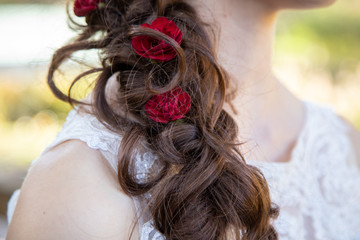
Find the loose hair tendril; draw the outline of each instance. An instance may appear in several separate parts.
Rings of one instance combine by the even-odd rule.
[[[118,158],[118,180],[123,190],[130,196],[142,196],[146,193],[151,195],[147,209],[152,216],[155,228],[169,240],[218,240],[233,239],[240,240],[279,239],[271,221],[277,217],[279,210],[271,201],[269,190],[265,177],[256,167],[247,164],[239,148],[241,144],[237,140],[239,130],[234,120],[223,108],[226,99],[231,99],[228,76],[222,67],[218,64],[215,49],[215,36],[211,26],[200,19],[195,9],[184,0],[106,0],[104,6],[85,16],[86,25],[77,24],[78,37],[68,44],[55,52],[49,69],[48,83],[52,91],[59,99],[74,104],[85,104],[71,97],[73,85],[88,74],[98,72],[93,91],[92,113],[104,124],[122,136]],[[182,123],[171,122],[164,124],[149,119],[144,107],[147,101],[157,94],[165,93],[177,86],[184,90],[191,98],[191,107]],[[68,92],[64,93],[58,88],[54,78],[55,73],[63,63],[70,59],[75,52],[96,49],[100,52],[100,66],[81,74],[75,79]],[[131,41],[134,36],[146,36],[163,41],[176,51],[176,57],[160,64],[154,64],[146,58],[140,56],[134,51]],[[159,16],[171,19],[183,33],[181,44],[165,34],[153,29],[141,27],[140,24],[150,23]],[[155,165],[146,172],[146,177],[139,179],[135,163],[137,154],[147,150],[156,156]],[[107,93],[105,89],[109,79],[116,72],[118,87],[115,91],[116,105],[111,105],[106,99]]]

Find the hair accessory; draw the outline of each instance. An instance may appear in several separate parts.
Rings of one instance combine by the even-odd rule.
[[[171,90],[167,92],[157,95],[152,96],[152,98],[146,102],[145,106],[145,110],[147,113],[149,118],[157,122],[162,123],[167,123],[170,121],[174,121],[180,119],[185,118],[185,114],[190,110],[191,104],[191,98],[189,94],[185,92],[179,87],[176,87]]]
[[[142,57],[149,58],[157,62],[163,62],[168,61],[174,58],[177,54],[175,50],[169,44],[162,40],[157,39],[149,36],[143,35],[139,35],[141,36],[136,36],[132,38],[132,46],[135,52]],[[169,36],[175,40],[179,44],[181,44],[182,38],[182,33],[175,23],[169,19],[165,17],[159,17],[153,21],[151,25],[147,23],[141,24],[142,27],[150,28],[163,33]]]
[[[105,4],[104,3],[105,0],[76,0],[74,4],[74,11],[75,15],[79,17],[86,16],[91,12],[99,8],[104,7]]]

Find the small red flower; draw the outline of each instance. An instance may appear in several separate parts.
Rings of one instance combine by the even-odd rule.
[[[91,12],[98,8],[99,4],[104,2],[104,0],[76,0],[74,4],[74,11],[75,15],[80,17],[85,16],[86,16]]]
[[[185,92],[179,87],[175,87],[175,88],[167,92],[158,95],[154,95],[145,105],[145,110],[148,114],[149,118],[157,122],[164,123],[168,123],[169,121],[173,121],[179,119],[184,118],[186,113],[190,110],[191,104],[191,99],[190,95]]]
[[[143,57],[152,59],[156,61],[163,62],[168,61],[174,58],[177,54],[175,50],[168,44],[162,40],[157,39],[146,35],[142,35],[140,36],[136,36],[132,38],[132,44],[134,51],[138,54]],[[169,36],[175,40],[179,44],[181,44],[182,38],[182,33],[175,23],[169,19],[165,17],[159,17],[153,21],[151,25],[146,23],[140,25],[149,28],[156,30],[165,34]]]

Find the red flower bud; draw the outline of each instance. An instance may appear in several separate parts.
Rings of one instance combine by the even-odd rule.
[[[132,44],[134,51],[138,54],[143,57],[152,59],[156,61],[163,62],[168,61],[174,58],[177,54],[175,50],[168,44],[162,40],[157,39],[149,36],[143,35],[145,36],[136,36],[132,38]],[[151,25],[146,23],[142,24],[141,26],[150,28],[156,30],[165,34],[169,36],[175,40],[179,45],[182,40],[182,33],[175,23],[169,19],[165,17],[159,17],[153,21]]]
[[[179,87],[175,87],[175,88],[167,92],[158,95],[154,95],[145,105],[145,110],[148,114],[149,118],[157,122],[164,123],[168,123],[169,121],[173,121],[179,119],[184,118],[186,113],[190,110],[191,104],[191,99],[190,95],[185,92]]]
[[[82,16],[86,16],[92,11],[98,8],[99,3],[101,3],[105,1],[103,0],[76,0],[74,4],[74,11],[75,15],[80,17]]]

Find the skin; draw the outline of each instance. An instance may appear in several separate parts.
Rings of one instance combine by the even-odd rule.
[[[269,3],[274,9],[278,9],[279,10],[288,8],[293,9],[301,9],[314,8],[328,6],[337,1],[335,0],[262,0],[262,2]]]
[[[302,103],[280,83],[272,71],[271,63],[273,42],[276,19],[279,11],[286,8],[308,8],[328,5],[334,1],[322,0],[188,0],[197,8],[204,20],[209,21],[216,19],[216,23],[222,30],[220,35],[218,56],[221,64],[230,74],[232,83],[240,87],[233,102],[234,112],[228,103],[225,108],[234,118],[238,124],[241,133],[239,139],[256,143],[256,148],[244,149],[245,156],[255,160],[270,161],[288,161],[292,147],[297,138],[303,124],[304,112]],[[99,151],[89,148],[86,144],[78,140],[70,140],[57,146],[41,156],[26,176],[6,240],[77,239],[128,239],[132,225],[136,220],[135,208],[131,198],[126,195],[119,187],[116,174]],[[360,149],[360,135],[352,126],[349,131],[349,136],[355,149]],[[108,89],[115,89],[115,77],[110,79]],[[137,226],[131,240],[139,239]],[[359,151],[356,156],[359,164]],[[107,96],[111,96],[111,92],[107,92]]]
[[[70,140],[56,146],[41,156],[36,163],[29,171],[23,183],[17,205],[5,240],[62,240],[66,239],[89,240],[108,240],[129,239],[132,228],[136,221],[136,211],[132,199],[123,192],[119,186],[115,172],[99,151],[90,148],[83,142],[79,140]],[[137,225],[131,240],[139,239]]]
[[[272,68],[273,42],[277,19],[279,12],[284,9],[306,9],[330,5],[335,0],[202,0],[188,0],[188,3],[197,8],[203,20],[211,23],[219,33],[217,50],[219,62],[230,75],[230,82],[237,87],[236,97],[232,102],[234,109],[228,103],[223,107],[235,120],[239,127],[239,141],[248,143],[243,145],[243,153],[247,159],[259,161],[284,162],[291,160],[291,151],[295,145],[304,123],[305,113],[303,103],[280,82],[274,74]]]

